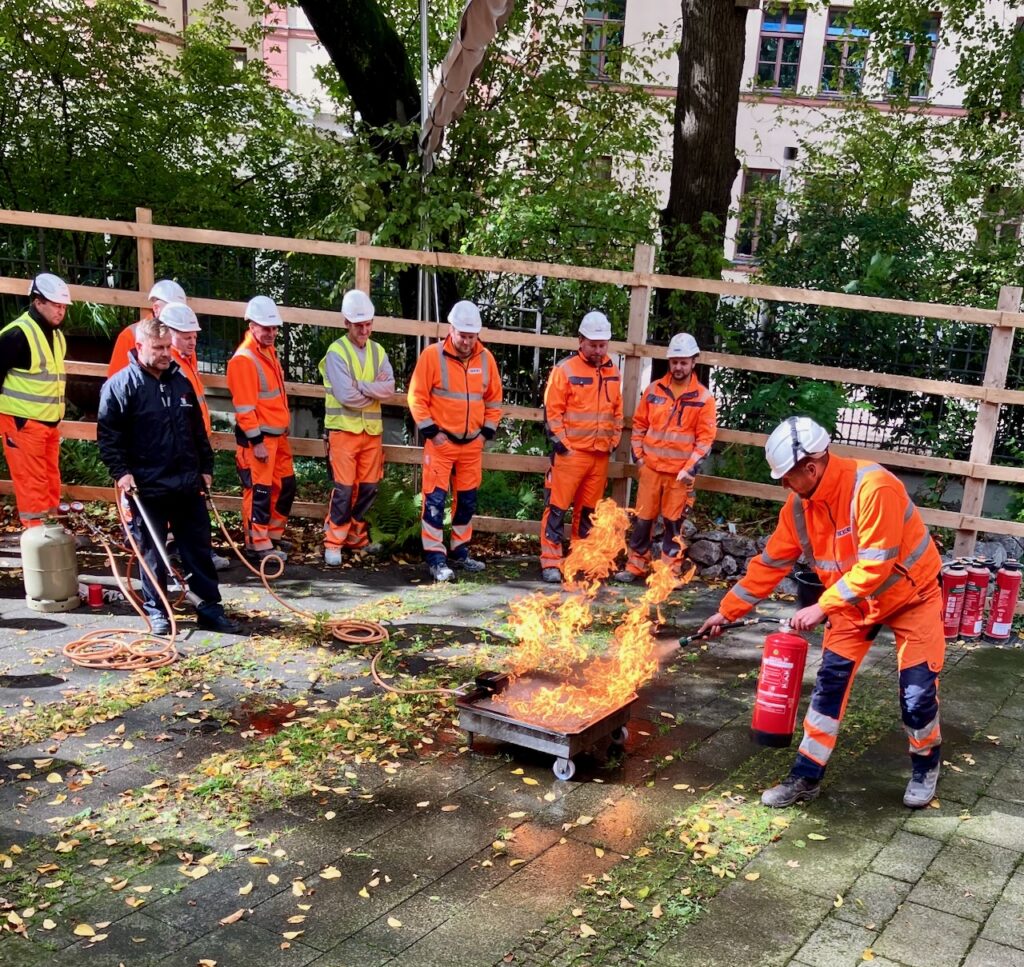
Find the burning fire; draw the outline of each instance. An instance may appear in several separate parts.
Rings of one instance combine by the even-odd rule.
[[[580,590],[585,584],[589,585],[606,578],[615,570],[616,556],[625,548],[625,537],[629,527],[629,514],[609,498],[604,498],[597,503],[593,517],[591,529],[586,538],[573,542],[563,566],[563,578],[570,590]],[[580,572],[584,576],[579,583],[575,579]]]
[[[680,578],[666,562],[654,562],[644,593],[632,604],[614,634],[614,642],[606,655],[591,658],[579,637],[593,622],[591,607],[598,589],[597,575],[609,573],[625,543],[625,530],[619,517],[625,514],[612,501],[599,502],[593,528],[586,541],[599,536],[577,555],[575,546],[567,561],[566,574],[583,571],[591,583],[559,604],[559,595],[534,594],[513,602],[511,623],[521,644],[512,656],[510,671],[514,679],[534,670],[553,672],[565,678],[563,685],[539,688],[527,698],[508,700],[508,708],[517,718],[552,728],[580,728],[631,702],[637,689],[657,672],[656,642],[649,610],[662,604],[675,589],[689,582],[695,573],[694,565]],[[576,571],[569,571],[568,564],[576,554]]]

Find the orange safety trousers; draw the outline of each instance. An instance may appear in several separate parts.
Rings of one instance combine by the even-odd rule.
[[[263,442],[268,449],[268,459],[264,462],[255,458],[252,447],[236,447],[236,466],[243,489],[242,514],[246,547],[257,551],[273,549],[273,541],[282,538],[295,495],[296,484],[290,445],[287,436],[264,436]]]
[[[939,762],[941,750],[941,734],[938,697],[939,673],[943,667],[945,644],[942,621],[941,593],[936,583],[918,589],[917,601],[888,617],[879,625],[859,625],[843,614],[831,618],[823,639],[823,657],[805,720],[803,737],[792,773],[813,780],[821,779],[833,751],[856,673],[881,627],[893,630],[897,655],[901,712],[914,770],[927,770]]]
[[[628,541],[629,550],[626,569],[639,576],[645,575],[650,568],[653,525],[659,516],[663,518],[664,528],[660,559],[678,573],[682,562],[682,546],[678,538],[681,523],[694,501],[694,487],[676,479],[676,473],[667,473],[652,469],[645,462],[639,469],[639,480],[634,521]]]
[[[58,426],[50,426],[36,420],[19,418],[6,414],[0,414],[0,430],[2,434],[4,452],[14,488],[17,507],[22,526],[26,528],[43,524],[47,517],[58,514],[61,494],[61,481],[59,467],[59,453],[60,435]]]
[[[574,450],[567,454],[554,454],[545,481],[545,508],[541,523],[541,567],[561,569],[563,561],[564,520],[570,505],[573,509],[571,539],[574,541],[590,533],[591,517],[597,502],[603,497],[607,481],[609,454],[605,452]]]
[[[383,456],[382,435],[338,430],[330,430],[328,438],[328,458],[333,484],[332,494],[324,526],[326,547],[358,549],[366,546],[369,542],[365,517],[376,496],[379,483],[383,476]]]
[[[423,461],[421,536],[427,566],[443,564],[447,558],[443,537],[444,511],[446,498],[450,488],[453,493],[452,504],[451,553],[455,560],[464,560],[469,554],[469,545],[473,533],[472,520],[477,504],[477,491],[482,479],[482,455],[485,440],[481,435],[465,445],[449,442],[438,444],[432,439],[424,440]]]

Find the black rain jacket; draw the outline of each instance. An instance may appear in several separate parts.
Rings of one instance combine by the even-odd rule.
[[[106,381],[102,388],[98,414],[97,439],[101,458],[116,482],[128,472],[133,475],[140,496],[161,497],[176,494],[195,494],[205,487],[200,475],[213,473],[214,455],[206,432],[201,410],[190,382],[174,361],[157,379],[139,364],[136,350],[131,350],[131,364]]]

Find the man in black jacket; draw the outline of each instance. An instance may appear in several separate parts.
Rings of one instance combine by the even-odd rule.
[[[166,546],[168,524],[173,529],[191,592],[201,600],[197,607],[199,627],[233,634],[240,630],[224,613],[212,558],[209,517],[203,494],[212,484],[213,456],[199,404],[190,382],[171,358],[170,331],[156,319],[138,323],[136,349],[130,353],[131,364],[107,380],[102,389],[98,416],[97,439],[101,456],[122,495],[136,494],[157,533],[152,535],[136,514],[131,526],[148,565],[166,589],[167,572],[154,540]],[[169,633],[169,621],[154,587],[143,573],[144,604],[155,634]]]

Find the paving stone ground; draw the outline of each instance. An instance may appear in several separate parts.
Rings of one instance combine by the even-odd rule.
[[[220,854],[224,864],[199,880],[182,878],[171,846],[145,874],[151,890],[134,910],[82,856],[80,875],[55,904],[55,930],[0,935],[1,967],[61,964],[191,967],[205,958],[223,967],[383,967],[646,963],[659,967],[793,964],[815,967],[866,962],[926,967],[1024,964],[1024,652],[1015,648],[951,647],[942,684],[945,768],[938,807],[911,813],[900,804],[908,767],[899,723],[891,639],[880,638],[861,674],[891,678],[891,730],[829,780],[821,798],[796,815],[790,831],[750,860],[751,880],[738,876],[707,904],[699,917],[638,951],[570,938],[559,928],[583,883],[616,867],[700,795],[764,752],[748,742],[747,725],[763,630],[751,627],[682,660],[666,634],[660,674],[639,693],[623,759],[581,756],[573,781],[556,781],[549,756],[483,741],[466,750],[463,737],[445,725],[432,743],[441,753],[408,758],[390,773],[374,765],[358,768],[359,795],[295,794],[252,817],[251,833],[272,843],[261,866],[253,866],[230,830],[181,841],[180,850]],[[95,811],[131,790],[196,769],[224,750],[249,748],[259,736],[207,729],[195,709],[238,708],[258,678],[283,698],[375,693],[365,658],[339,649],[331,681],[310,683],[311,656],[291,652],[261,668],[247,667],[206,683],[211,697],[162,695],[80,734],[0,751],[0,854],[57,842],[58,818]],[[293,566],[278,587],[305,609],[337,613],[378,600],[412,639],[446,636],[452,647],[428,649],[421,661],[443,660],[486,634],[500,635],[509,599],[542,588],[536,562],[510,560],[483,577],[438,592],[412,565],[331,573]],[[0,677],[0,710],[6,717],[101,683],[116,690],[131,679],[130,673],[100,673],[74,668],[58,654],[64,642],[111,622],[110,610],[41,616],[25,609],[14,583],[0,584]],[[255,633],[271,634],[283,624],[263,590],[237,567],[225,574],[224,597]],[[676,635],[695,629],[714,608],[722,590],[693,586],[664,611]],[[64,774],[85,765],[98,777],[59,806],[38,792],[50,770]],[[245,638],[197,633],[187,621],[183,657],[225,653]],[[106,941],[94,945],[72,934],[73,923],[109,923]],[[44,674],[60,680],[28,689],[18,677]],[[316,884],[313,894],[295,896],[295,880]],[[512,833],[498,862],[491,843]],[[316,878],[329,865],[342,872],[336,880]],[[218,924],[241,907],[247,911],[237,923]],[[120,725],[128,742],[107,741]],[[767,609],[783,615],[789,606],[779,601]],[[283,932],[302,930],[282,948]],[[814,680],[814,649],[805,684]],[[37,771],[33,759],[54,760]]]

